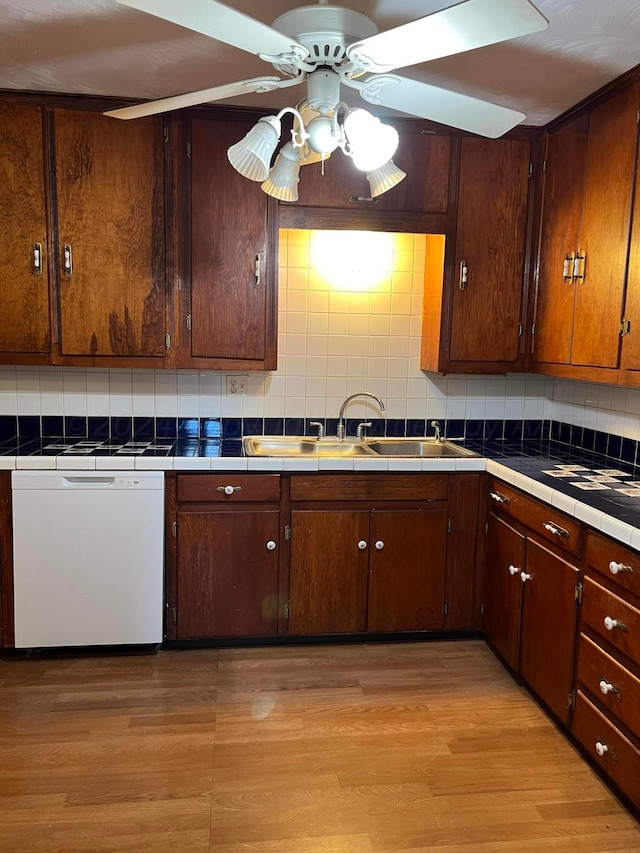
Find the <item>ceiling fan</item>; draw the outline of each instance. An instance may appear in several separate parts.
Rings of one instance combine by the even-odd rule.
[[[356,166],[369,173],[390,164],[404,177],[391,160],[397,144],[396,130],[382,124],[364,109],[352,110],[340,100],[340,85],[356,90],[365,101],[495,139],[525,119],[520,112],[391,73],[402,68],[544,30],[549,23],[529,0],[468,0],[379,34],[376,24],[364,14],[320,0],[316,6],[301,6],[278,17],[270,27],[216,0],[117,0],[118,4],[142,11],[257,55],[271,64],[281,76],[263,76],[111,111],[105,114],[122,119],[131,119],[225,99],[251,92],[262,93],[307,82],[307,98],[295,108],[287,107],[276,116],[260,120],[243,141],[229,149],[229,159],[236,169],[253,180],[264,180],[269,174],[269,164],[280,136],[280,119],[285,112],[293,112],[295,119],[292,141],[283,146],[279,159],[282,170],[291,172],[314,153],[323,159],[338,147],[354,159]],[[367,156],[374,142],[383,141],[378,157]],[[291,185],[278,197],[290,201]],[[343,124],[338,123],[341,110],[346,116]]]

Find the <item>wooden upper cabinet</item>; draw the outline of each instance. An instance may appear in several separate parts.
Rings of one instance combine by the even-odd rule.
[[[547,140],[546,167],[540,238],[538,286],[533,358],[538,370],[553,372],[553,365],[562,367],[563,375],[607,380],[607,371],[620,367],[620,322],[623,315],[627,270],[638,130],[637,113],[640,100],[640,86],[634,85],[624,89],[589,112],[550,134]],[[563,270],[565,258],[578,257],[578,263]],[[599,373],[586,372],[597,368]],[[609,374],[614,382],[616,374]]]
[[[497,140],[464,138],[462,142],[457,227],[450,348],[450,362],[482,362],[490,368],[492,362],[515,366],[519,357],[519,326],[522,319],[522,310],[530,153],[530,141],[509,139]],[[463,264],[466,270],[466,282],[460,279]]]
[[[443,213],[447,212],[450,148],[450,136],[423,132],[418,125],[413,126],[399,125],[399,147],[392,160],[408,175],[403,181],[374,200],[370,199],[370,188],[365,173],[357,170],[351,159],[338,150],[325,162],[323,176],[321,163],[301,167],[299,187],[299,205],[340,209],[360,209],[369,208],[373,211],[390,211],[406,213]]]
[[[42,114],[40,108],[20,105],[0,104],[0,353],[49,353],[51,348],[47,238],[47,224],[45,200],[45,181]]]
[[[56,110],[54,114],[60,306],[60,344],[62,356],[165,357],[166,307],[164,260],[163,139],[161,121],[156,118],[120,121],[92,112]]]
[[[191,121],[191,204],[190,208],[191,326],[190,363],[196,365],[202,360],[202,366],[227,366],[258,369],[276,369],[276,328],[275,225],[269,238],[270,209],[276,204],[260,189],[260,183],[242,177],[228,162],[227,149],[245,136],[254,122],[195,119]]]
[[[544,192],[539,253],[539,266],[533,358],[534,362],[564,364],[570,363],[576,288],[573,281],[573,259],[579,247],[582,218],[584,175],[588,127],[588,116],[581,116],[547,136],[544,166]]]
[[[580,251],[586,255],[584,281],[577,283],[572,356],[572,364],[613,368],[618,367],[620,342],[619,325],[622,314],[628,252],[632,196],[634,184],[638,125],[637,116],[640,99],[640,86],[636,85],[626,89],[591,112],[589,118],[589,124]]]
[[[636,169],[636,178],[635,201],[633,216],[626,297],[624,311],[625,320],[629,320],[629,333],[622,337],[622,367],[624,371],[622,380],[623,384],[632,385],[640,385],[640,170]]]

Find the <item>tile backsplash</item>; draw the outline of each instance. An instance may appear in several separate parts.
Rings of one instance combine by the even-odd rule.
[[[272,373],[250,372],[246,396],[227,396],[225,372],[15,367],[0,367],[0,415],[130,418],[240,418],[245,419],[336,418],[342,401],[350,394],[366,390],[385,400],[385,418],[403,420],[491,421],[552,420],[640,440],[640,390],[529,375],[473,376],[426,374],[419,369],[421,320],[425,259],[425,235],[376,234],[369,252],[353,243],[360,235],[338,232],[345,245],[316,242],[316,236],[333,232],[282,231],[280,236],[279,348],[278,369]],[[350,420],[381,417],[375,404],[355,400],[346,411]],[[381,254],[361,270],[352,258],[371,257],[372,249]],[[375,279],[368,290],[359,289],[366,277]]]

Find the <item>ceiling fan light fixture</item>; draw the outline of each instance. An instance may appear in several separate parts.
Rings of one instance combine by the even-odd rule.
[[[230,163],[243,177],[256,181],[265,181],[269,174],[271,160],[279,140],[281,132],[281,121],[275,116],[268,116],[260,119],[243,138],[228,149],[227,154]]]
[[[292,142],[288,142],[282,147],[266,180],[261,184],[261,188],[266,194],[282,201],[293,202],[298,200],[298,194],[299,172],[301,163],[298,150],[294,146]]]
[[[392,158],[396,151],[399,143],[399,135],[393,126],[383,124],[380,120],[363,109],[350,110],[344,121],[344,130],[348,143],[349,150],[356,168],[365,172],[372,172],[382,167]]]
[[[401,182],[407,176],[405,172],[396,165],[392,160],[390,160],[379,168],[371,171],[367,172],[366,177],[370,187],[370,196],[373,198],[377,197],[386,192]]]

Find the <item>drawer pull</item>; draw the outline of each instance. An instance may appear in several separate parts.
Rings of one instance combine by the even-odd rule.
[[[520,575],[522,583],[532,580],[532,575],[523,571],[522,571]]]
[[[604,695],[608,695],[610,693],[614,694],[617,698],[621,699],[622,697],[620,693],[614,685],[609,682],[605,679],[602,679],[599,683],[599,689]]]
[[[521,570],[517,567],[513,565],[509,565],[508,570],[510,574],[510,575],[514,576],[520,573]]]
[[[611,750],[607,744],[600,741],[597,741],[595,745],[595,750],[598,756],[602,757],[608,754],[615,760],[617,760],[616,754]]]
[[[569,538],[569,532],[565,529],[559,526],[552,522],[547,522],[543,524],[543,528],[554,535],[561,538]]]
[[[608,616],[606,616],[603,621],[604,627],[609,631],[617,629],[627,633],[628,629],[626,625],[618,620],[612,618]]]
[[[510,502],[510,498],[509,498],[496,491],[490,492],[490,497],[497,502],[501,504],[509,505],[511,501]]]
[[[225,485],[227,486],[218,486],[216,491],[222,492],[226,495],[230,496],[234,494],[234,492],[241,491],[243,487],[239,486]]]
[[[367,547],[367,542],[364,540],[360,540],[357,546],[359,550],[365,550]]]
[[[624,573],[633,574],[633,568],[627,565],[613,561],[609,562],[609,570],[614,576],[621,572]]]

